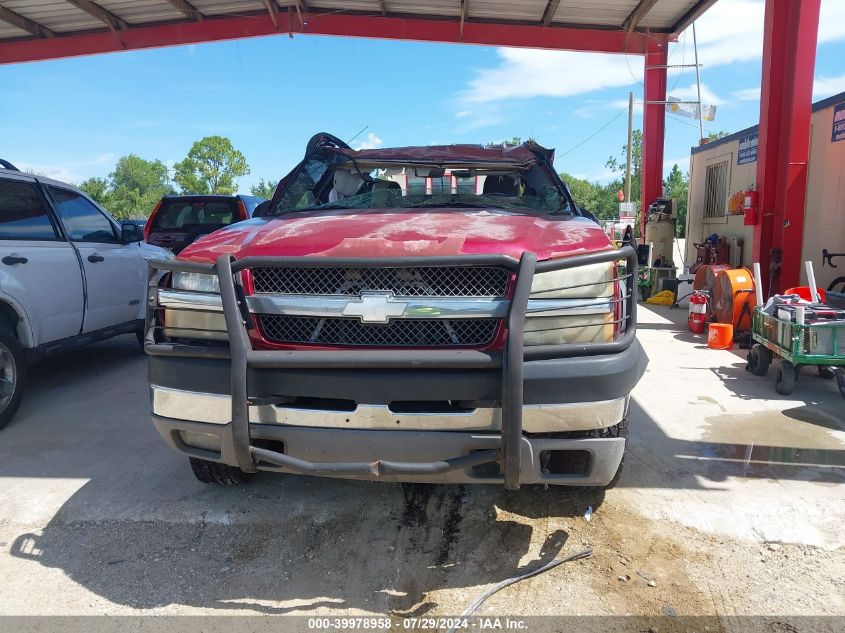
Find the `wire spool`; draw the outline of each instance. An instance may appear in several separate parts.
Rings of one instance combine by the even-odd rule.
[[[719,323],[731,324],[735,332],[751,330],[752,313],[756,303],[753,276],[748,269],[742,268],[738,269],[724,269],[715,272],[715,279],[711,291],[714,320]]]

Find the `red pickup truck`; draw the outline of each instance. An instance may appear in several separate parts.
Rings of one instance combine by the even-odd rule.
[[[531,142],[516,146],[460,145],[354,150],[332,135],[318,134],[309,142],[304,159],[279,184],[273,198],[256,210],[255,218],[223,228],[187,247],[176,260],[155,262],[151,269],[146,336],[154,424],[169,446],[189,456],[195,475],[202,481],[235,485],[259,470],[388,481],[460,483],[502,483],[511,490],[525,484],[608,486],[618,477],[626,442],[629,394],[646,369],[647,359],[635,336],[636,253],[630,246],[617,251],[591,216],[578,208],[553,167],[553,152]]]

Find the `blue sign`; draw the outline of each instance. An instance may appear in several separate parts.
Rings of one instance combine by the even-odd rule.
[[[842,103],[835,106],[833,117],[831,142],[835,142],[845,140],[845,103]]]
[[[758,134],[753,134],[739,139],[739,145],[737,155],[737,164],[742,165],[747,163],[756,162],[758,157]]]

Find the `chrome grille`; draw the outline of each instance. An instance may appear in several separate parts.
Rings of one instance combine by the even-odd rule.
[[[275,315],[258,315],[260,326],[267,340],[280,343],[340,346],[393,347],[441,347],[484,346],[494,339],[499,319],[466,319],[454,320],[432,319],[395,319],[386,324],[366,324],[355,318],[335,318],[291,317]]]
[[[505,297],[510,272],[504,269],[492,267],[423,267],[386,268],[354,267],[345,268],[339,267],[302,268],[288,267],[259,267],[252,269],[255,293],[358,296],[362,292],[372,291],[391,292],[397,296],[454,297]]]

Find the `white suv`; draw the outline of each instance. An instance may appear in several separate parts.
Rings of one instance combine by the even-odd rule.
[[[125,333],[143,333],[148,260],[173,257],[169,251],[142,243],[141,229],[134,223],[119,224],[82,192],[67,184],[19,172],[8,162],[0,161],[0,429],[10,421],[20,403],[26,380],[26,366],[48,355]]]

